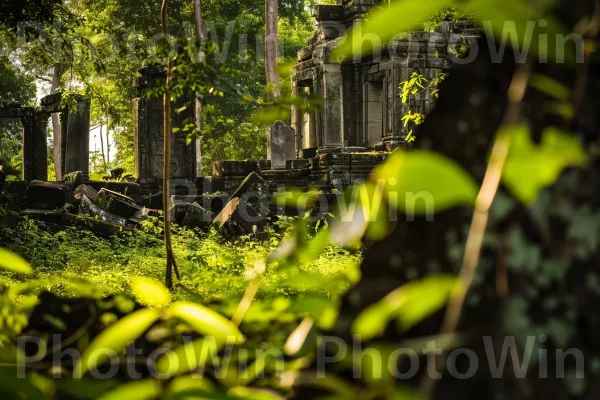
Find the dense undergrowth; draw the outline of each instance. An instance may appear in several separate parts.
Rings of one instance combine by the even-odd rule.
[[[287,222],[283,222],[260,237],[242,237],[232,241],[225,241],[218,232],[202,233],[174,226],[174,248],[183,280],[175,287],[174,299],[191,300],[206,304],[216,304],[225,313],[232,314],[251,281],[260,285],[255,306],[260,308],[260,300],[285,302],[300,297],[311,297],[331,301],[344,292],[355,279],[361,255],[333,246],[329,247],[315,260],[305,265],[297,265],[292,268],[280,268],[265,264],[268,255],[288,237]],[[64,297],[88,296],[101,297],[116,294],[131,295],[129,283],[137,277],[147,277],[160,281],[164,280],[164,267],[165,251],[161,236],[162,227],[157,219],[148,223],[141,229],[106,238],[101,238],[86,230],[74,228],[55,230],[34,220],[23,220],[15,229],[1,228],[0,235],[2,246],[25,258],[32,267],[34,274],[27,277],[0,271],[0,282],[13,301],[27,309],[35,303],[35,296],[45,290]]]

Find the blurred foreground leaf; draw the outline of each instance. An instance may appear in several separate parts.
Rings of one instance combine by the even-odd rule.
[[[457,278],[453,276],[446,276],[442,275],[427,278],[409,283],[393,291],[380,301],[361,312],[355,320],[352,328],[353,334],[361,335],[361,340],[367,341],[383,334],[389,322],[393,319],[397,319],[401,330],[406,331],[430,315],[442,308],[448,300],[457,283]]]
[[[129,344],[139,338],[160,316],[160,312],[152,309],[142,309],[124,317],[106,329],[95,338],[85,350],[80,360],[73,370],[81,376],[91,369],[96,367],[110,358],[109,351],[116,354],[120,354]]]
[[[30,274],[33,272],[29,264],[21,257],[5,249],[0,248],[0,268],[4,269],[8,271],[20,273],[25,274]]]
[[[139,278],[134,278],[131,284],[131,290],[136,299],[142,304],[155,307],[162,307],[166,305],[170,302],[171,298],[170,292],[168,290],[163,284],[153,279],[138,277]]]
[[[529,129],[524,125],[516,125],[504,134],[512,135],[512,141],[502,178],[503,182],[508,188],[523,204],[528,205],[534,202],[541,190],[555,182],[566,167],[573,166],[585,167],[589,161],[589,157],[580,141],[572,135],[554,128],[548,128],[543,132],[541,145],[537,145],[532,142]]]

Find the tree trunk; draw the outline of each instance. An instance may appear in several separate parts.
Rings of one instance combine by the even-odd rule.
[[[280,97],[281,91],[277,69],[278,49],[278,0],[265,0],[265,66],[267,90],[268,95],[270,99],[276,99]]]
[[[170,175],[171,153],[171,108],[170,87],[172,79],[173,67],[173,58],[169,56],[168,61],[166,81],[167,89],[163,97],[163,137],[164,145],[163,188],[164,220],[164,232],[167,261],[165,283],[170,290],[173,286],[173,268],[178,279],[180,279],[180,275],[177,266],[172,247],[171,232],[170,193]],[[169,0],[163,0],[161,11],[162,28],[165,35],[168,35],[168,10]]]
[[[53,159],[55,167],[56,180],[62,180],[62,140],[60,120],[58,114],[55,113],[51,115],[53,134]],[[64,66],[60,64],[56,64],[54,68],[50,93],[52,94],[56,93],[61,83],[61,79],[64,72]]]
[[[103,162],[105,169],[108,169],[107,166],[108,165],[106,159],[104,144],[103,135],[103,126],[104,125],[100,124],[100,131],[99,136],[100,138],[101,150]]]
[[[195,108],[196,128],[199,134],[196,138],[196,148],[197,166],[196,170],[197,176],[202,176],[202,165],[201,161],[202,155],[202,143],[200,134],[202,125],[201,124],[201,118],[202,104],[199,98],[196,95],[195,104]],[[194,0],[195,20],[196,35],[201,45],[205,38],[204,23],[202,12],[201,0]],[[203,58],[203,53],[199,55]]]

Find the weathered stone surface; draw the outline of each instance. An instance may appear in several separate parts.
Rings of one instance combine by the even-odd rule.
[[[63,138],[65,147],[64,164],[64,171],[68,173],[76,171],[81,171],[86,181],[89,177],[89,143],[90,117],[91,107],[90,100],[80,96],[76,96],[77,105],[75,110],[69,110],[68,114],[67,129],[67,137]]]
[[[134,99],[134,138],[136,150],[136,174],[144,187],[150,187],[154,189],[162,181],[164,152],[163,139],[163,103],[162,98],[144,96],[147,89],[155,88],[163,83],[166,75],[163,68],[155,66],[149,66],[140,70],[140,75],[135,84],[138,94],[138,98]],[[200,161],[196,148],[196,140],[189,146],[186,142],[186,135],[177,134],[171,136],[171,178],[194,181],[196,177],[196,172]],[[194,107],[187,107],[182,113],[176,113],[174,110],[180,108],[193,98],[189,92],[177,100],[173,106],[173,126],[182,126],[185,119],[195,120]]]
[[[56,224],[60,223],[65,213],[64,209],[57,210],[37,209],[28,209],[20,212],[20,216],[39,221],[48,223],[52,223]]]
[[[344,5],[337,5],[317,4],[313,9],[313,16],[318,22],[325,21],[343,21],[345,16],[344,13]]]
[[[142,202],[141,203],[142,206],[152,209],[162,210],[164,209],[163,198],[163,192],[161,191],[151,195],[145,196],[144,197]]]
[[[130,218],[141,209],[140,208],[133,199],[119,193],[111,191],[107,189],[101,189],[96,198],[96,204],[112,214],[115,214],[126,219]]]
[[[127,223],[129,224],[127,225],[139,225],[143,222],[147,220],[151,217],[157,217],[157,219],[160,215],[160,211],[158,210],[151,209],[144,207],[142,207],[135,215],[128,219]]]
[[[269,211],[269,198],[270,194],[269,189],[269,184],[261,176],[254,172],[247,176],[245,180],[241,183],[231,196],[231,198],[239,198],[250,204],[259,212],[267,215]]]
[[[104,210],[96,205],[89,199],[84,195],[82,198],[79,210],[79,215],[85,215],[93,217],[98,217],[99,220],[106,223],[123,227],[127,224],[127,220],[124,218]]]
[[[310,160],[306,159],[297,159],[295,160],[291,160],[287,161],[286,166],[287,164],[287,169],[295,169],[293,170],[302,169],[306,169],[310,167]]]
[[[70,185],[57,182],[52,182],[32,181],[27,188],[26,197],[26,206],[30,209],[45,209],[50,210],[62,208],[67,201],[67,196],[71,189]]]
[[[213,176],[246,176],[251,173],[259,170],[260,166],[258,161],[213,161]]]
[[[0,220],[0,227],[6,228],[13,229],[17,228],[20,221],[20,218],[19,214],[15,212],[9,211]]]
[[[203,208],[196,202],[193,202],[189,207],[181,223],[182,226],[190,228],[197,228],[204,229],[210,227],[211,224],[215,216],[212,212],[208,211]]]
[[[295,149],[296,145],[295,140],[296,140],[295,131],[281,121],[278,121],[268,129],[267,142],[267,157],[271,162],[271,169],[286,169],[286,161],[295,159],[296,153]]]
[[[98,193],[94,188],[88,185],[83,184],[78,186],[77,187],[73,192],[73,195],[75,199],[76,200],[81,201],[83,195],[87,196],[92,202],[95,202],[97,197]]]
[[[301,149],[300,152],[299,158],[304,159],[309,159],[313,158],[317,156],[317,152],[318,148],[304,148],[306,149]]]
[[[63,181],[71,186],[71,191],[73,191],[81,185],[82,185],[84,181],[84,177],[82,172],[81,171],[77,171],[75,172],[71,172],[63,176]]]
[[[170,205],[169,209],[171,214],[171,217],[173,221],[180,224],[187,212],[192,203],[188,201],[188,199],[184,196],[172,196],[170,201]]]
[[[231,199],[218,216],[214,219],[213,224],[226,238],[231,238],[240,235],[244,235],[263,231],[267,224],[266,217],[260,214],[256,209],[246,202],[237,197]]]
[[[200,177],[196,179],[196,187],[200,193],[212,193],[221,192],[225,190],[225,178],[218,176],[209,176],[205,177]]]

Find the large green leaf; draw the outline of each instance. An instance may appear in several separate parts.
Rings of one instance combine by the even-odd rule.
[[[5,249],[0,248],[0,268],[10,271],[20,273],[26,274],[30,274],[33,272],[29,264],[24,259],[17,255]]]
[[[134,278],[131,284],[131,291],[138,301],[144,305],[156,307],[165,307],[171,300],[171,296],[169,290],[161,283],[153,279],[138,277],[139,278]]]
[[[542,189],[554,183],[565,168],[571,166],[585,167],[589,161],[589,157],[580,141],[575,137],[555,128],[548,128],[543,132],[541,145],[537,145],[532,142],[529,130],[526,125],[516,125],[504,134],[512,135],[512,141],[509,155],[504,170],[502,179],[507,188],[525,205],[529,205],[533,203]]]
[[[457,283],[457,277],[440,275],[427,278],[409,283],[393,291],[380,301],[361,312],[355,320],[352,329],[354,334],[359,335],[363,341],[370,340],[382,334],[392,319],[397,319],[401,330],[407,330],[444,306],[448,300]]]
[[[226,318],[220,314],[208,308],[198,304],[190,302],[177,302],[170,307],[169,312],[170,315],[181,319],[190,325],[194,330],[203,335],[207,336],[214,337],[217,342],[223,343],[229,340],[235,344],[244,342],[244,337],[237,327]]]
[[[375,172],[375,178],[382,181],[386,186],[389,204],[408,215],[428,215],[435,211],[443,211],[456,206],[462,205],[473,206],[478,193],[478,187],[474,179],[454,161],[442,155],[433,152],[422,150],[414,150],[410,151],[396,150],[388,161]]]
[[[111,354],[120,355],[123,350],[132,342],[141,336],[161,315],[159,311],[152,309],[142,309],[124,317],[106,329],[91,342],[84,352],[79,362],[75,368],[76,376],[85,374],[89,370],[93,368],[110,358]]]
[[[211,337],[198,339],[185,343],[159,358],[156,367],[157,372],[162,375],[168,377],[182,374],[202,368],[209,362],[214,359],[218,359],[217,352],[226,344],[223,341],[219,342],[212,336]]]
[[[349,31],[344,42],[335,49],[335,55],[344,58],[354,58],[377,51],[377,44],[384,46],[397,35],[404,32],[408,32],[414,29],[420,24],[432,17],[436,12],[447,6],[454,4],[457,0],[395,0],[388,6],[383,6],[369,15],[365,22],[356,25]]]
[[[511,37],[515,39],[513,48],[536,57],[539,56],[545,59],[572,62],[574,53],[571,49],[565,48],[565,53],[560,47],[557,40],[566,30],[545,11],[553,4],[556,0],[540,0],[533,3],[528,1],[520,0],[472,0],[467,2],[459,2],[456,6],[464,11],[471,13],[482,22],[488,34],[493,34],[496,38],[496,43],[503,43],[512,46]]]
[[[162,390],[161,384],[158,380],[148,379],[149,380],[135,381],[118,386],[117,388],[99,397],[98,400],[149,400],[157,398],[161,394]]]

